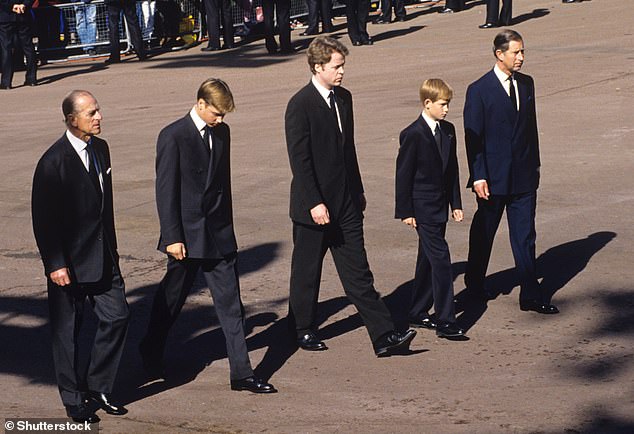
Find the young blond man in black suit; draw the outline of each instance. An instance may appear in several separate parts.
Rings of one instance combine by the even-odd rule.
[[[225,115],[235,109],[233,97],[228,85],[220,79],[212,78],[202,83],[198,90],[196,102],[191,110],[183,117],[167,126],[160,132],[157,143],[156,172],[156,198],[161,230],[158,249],[168,255],[167,270],[155,296],[148,330],[140,345],[144,367],[152,377],[163,376],[162,360],[167,336],[181,309],[200,269],[208,283],[220,325],[225,336],[230,369],[231,389],[246,390],[256,393],[273,393],[277,390],[271,385],[254,376],[247,350],[237,268],[237,246],[233,225],[230,166],[230,128],[224,121]]]

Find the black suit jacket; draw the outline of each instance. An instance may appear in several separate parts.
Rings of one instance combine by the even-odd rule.
[[[400,146],[396,166],[396,198],[395,217],[401,219],[415,216],[417,222],[434,223],[445,223],[448,219],[448,208],[450,204],[453,209],[462,209],[459,184],[459,175],[456,151],[456,138],[454,126],[446,121],[440,121],[442,147],[438,148],[431,129],[420,115],[417,120],[402,131],[400,135]]]
[[[309,225],[314,225],[310,212],[312,208],[321,203],[325,204],[328,209],[331,220],[336,221],[340,215],[347,194],[349,194],[360,213],[361,211],[359,200],[363,191],[354,142],[354,130],[352,97],[349,91],[339,86],[334,88],[343,131],[339,133],[337,121],[332,114],[329,106],[311,82],[290,98],[285,115],[285,127],[288,152],[292,174],[290,201],[290,216],[293,221]]]
[[[114,265],[118,264],[118,260],[113,211],[111,167],[108,145],[105,141],[96,137],[92,137],[92,143],[102,171],[103,181],[103,195],[99,195],[80,158],[65,134],[46,151],[39,161],[34,174],[32,194],[32,216],[34,233],[47,276],[52,272],[65,267],[69,267],[72,281],[79,284],[99,282],[103,277],[105,255],[110,254]]]
[[[518,194],[537,190],[539,182],[539,169],[540,165],[539,148],[535,103],[534,80],[529,76],[518,72],[514,74],[518,89],[520,104],[518,113],[513,107],[509,97],[492,69],[486,74],[468,87],[464,109],[465,140],[470,172],[470,176],[467,187],[472,187],[473,181],[482,179],[487,180],[490,193],[494,195]]]
[[[158,249],[165,252],[168,245],[179,242],[185,243],[188,258],[216,258],[228,255],[237,251],[237,246],[233,225],[230,167],[230,130],[227,124],[223,123],[213,128],[213,157],[189,114],[187,115],[164,128],[159,135],[157,143],[156,172],[156,198],[161,230]]]

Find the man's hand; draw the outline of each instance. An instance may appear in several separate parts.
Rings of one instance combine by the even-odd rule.
[[[413,228],[417,228],[417,225],[415,217],[408,217],[410,218],[406,218],[402,219],[402,222],[412,227]]]
[[[452,217],[456,222],[460,222],[463,220],[464,216],[463,211],[460,209],[456,209],[452,211]]]
[[[329,213],[327,207],[322,202],[310,210],[311,216],[314,222],[319,225],[325,225],[330,223]]]
[[[490,195],[487,181],[485,180],[481,180],[483,181],[478,181],[473,184],[473,188],[478,198],[485,199],[483,200],[488,200]]]
[[[178,242],[180,243],[174,243],[167,246],[166,249],[167,253],[173,257],[177,260],[181,260],[185,258],[186,256],[186,250],[185,245],[186,244]]]
[[[12,11],[15,13],[20,14],[24,14],[26,9],[25,4],[14,4],[12,8]]]
[[[50,273],[49,278],[58,286],[65,286],[70,285],[71,281],[69,268],[65,267],[54,271]]]

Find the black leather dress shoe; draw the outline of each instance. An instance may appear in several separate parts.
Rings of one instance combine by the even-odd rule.
[[[220,47],[212,46],[209,46],[201,48],[201,51],[206,52],[219,51],[220,49]]]
[[[355,41],[351,44],[354,46],[359,46],[363,45],[361,41]]]
[[[72,418],[73,421],[79,423],[84,423],[86,422],[90,424],[97,423],[101,420],[89,407],[84,404],[81,404],[76,406],[66,406],[66,412],[68,417]]]
[[[33,87],[37,86],[37,81],[28,81],[28,80],[24,82],[24,86],[29,86]]]
[[[386,19],[379,17],[381,18],[379,18],[372,23],[374,24],[389,24],[390,22],[390,21]]]
[[[107,65],[121,63],[121,59],[119,58],[108,57],[110,58],[106,59],[104,63]]]
[[[231,390],[241,391],[245,390],[249,391],[253,393],[276,393],[277,391],[273,385],[265,382],[253,376],[245,379],[239,380],[231,380]]]
[[[322,351],[328,349],[324,342],[320,341],[314,333],[310,332],[297,339],[298,346],[304,350],[309,351]]]
[[[371,39],[367,39],[369,40],[362,41],[362,45],[373,45],[374,43],[375,42]]]
[[[523,311],[534,311],[541,314],[556,314],[560,312],[557,307],[551,304],[545,303],[540,302],[536,300],[520,300],[520,309]]]
[[[454,323],[447,323],[445,324],[439,324],[436,329],[436,335],[441,338],[445,338],[451,340],[465,340],[469,339],[465,335],[465,331]]]
[[[90,391],[89,394],[90,399],[97,403],[106,413],[113,415],[125,415],[128,411],[124,406],[115,404],[111,402],[110,398],[107,394],[98,392],[94,392]]]
[[[562,0],[562,3],[570,3],[579,2],[579,0]]]
[[[0,89],[5,90],[11,89],[11,86],[10,85],[0,84]]]
[[[403,333],[401,333],[394,331],[387,334],[378,340],[374,345],[375,353],[377,357],[388,357],[394,354],[402,353],[408,350],[411,342],[416,335],[416,331],[411,329]]]
[[[481,29],[487,29],[494,28],[498,27],[497,24],[491,23],[486,23],[479,26],[477,26]]]
[[[408,322],[410,327],[421,328],[432,329],[436,329],[437,325],[435,321],[431,317],[426,316],[418,315],[420,316],[408,318]]]
[[[455,12],[454,10],[450,8],[445,7],[439,12],[442,14],[451,14]]]

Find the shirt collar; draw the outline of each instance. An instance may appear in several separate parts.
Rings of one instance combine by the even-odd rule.
[[[312,76],[311,81],[322,97],[329,105],[330,103],[329,96],[331,91],[335,91],[334,90],[329,90],[327,89],[322,85],[318,82],[314,75]]]
[[[436,126],[439,121],[436,121],[432,119],[424,112],[422,112],[421,116],[427,124],[433,133],[435,133]]]
[[[493,69],[494,72],[500,82],[504,85],[509,82],[508,81],[509,75],[508,75],[500,69],[496,63]]]
[[[79,153],[85,149],[87,145],[87,143],[73,135],[69,130],[66,130],[66,135],[69,141],[78,154]]]
[[[191,109],[190,114],[190,116],[199,132],[203,132],[204,128],[207,126],[206,122],[200,117],[196,111],[196,106],[195,106]]]

